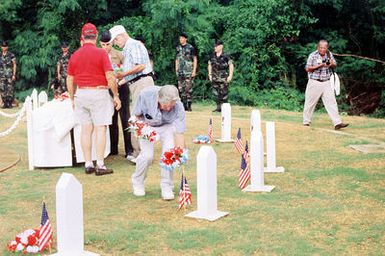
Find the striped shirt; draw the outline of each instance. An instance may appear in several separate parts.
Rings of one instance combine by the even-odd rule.
[[[177,101],[175,107],[168,111],[163,111],[159,109],[158,100],[158,93],[161,88],[160,86],[150,86],[143,89],[140,93],[137,100],[136,105],[134,108],[133,114],[138,116],[143,115],[144,121],[151,126],[156,127],[161,126],[165,124],[173,124],[176,129],[176,133],[184,133],[186,129],[185,120],[185,113],[183,105],[180,100]]]
[[[152,69],[147,49],[146,48],[140,41],[130,38],[126,41],[124,48],[123,49],[123,54],[124,58],[123,67],[125,72],[132,69],[135,65],[142,64],[146,65],[145,66],[144,70],[140,72],[130,75],[126,76],[125,79],[126,81],[130,81],[136,77],[145,74],[151,73]]]
[[[322,67],[317,69],[312,72],[308,72],[308,76],[310,80],[311,79],[325,81],[329,80],[331,75],[331,71],[330,68],[326,67]],[[316,66],[326,61],[328,57],[327,53],[323,56],[322,57],[318,51],[314,51],[309,55],[305,68],[306,69],[312,66]],[[330,51],[330,57],[334,62],[336,65],[336,61],[334,57]]]

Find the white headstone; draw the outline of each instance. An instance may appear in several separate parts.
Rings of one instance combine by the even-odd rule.
[[[33,140],[34,142],[33,135],[33,131],[32,105],[32,100],[30,96],[27,96],[25,100],[26,111],[27,123],[27,130],[28,150],[28,156],[29,170],[33,170],[34,168],[34,157],[33,147],[34,149]]]
[[[259,110],[255,109],[253,111],[252,109],[251,120],[251,132],[255,131],[253,130],[256,129],[257,131],[261,131],[261,115]]]
[[[263,170],[266,172],[284,172],[284,167],[277,167],[276,164],[276,152],[275,131],[275,123],[273,122],[266,122],[266,142],[267,162],[267,167]]]
[[[216,154],[212,147],[206,145],[201,147],[198,153],[197,158],[197,211],[192,212],[184,216],[201,219],[205,219],[210,221],[214,221],[229,214],[228,212],[222,212],[217,210],[217,161]]]
[[[41,91],[38,96],[38,103],[39,107],[43,105],[48,102],[48,96],[46,92],[45,91]]]
[[[264,184],[264,162],[263,143],[263,139],[262,132],[255,129],[251,132],[250,145],[250,164],[251,180],[251,184],[242,191],[251,192],[271,192],[274,188],[274,186],[268,186]]]
[[[76,178],[71,174],[67,173],[63,173],[60,178],[56,186],[56,207],[57,229],[57,253],[52,255],[61,256],[96,256],[100,254],[84,251],[84,242],[83,219],[83,203],[82,186]]]
[[[32,100],[33,108],[33,110],[36,110],[38,106],[38,94],[36,89],[33,89],[31,96]]]
[[[221,109],[221,118],[222,122],[221,123],[221,138],[216,140],[216,141],[221,142],[231,142],[235,141],[231,139],[231,107],[229,103],[223,103]]]

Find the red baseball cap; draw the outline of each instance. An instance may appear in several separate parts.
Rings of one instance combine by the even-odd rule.
[[[96,26],[91,23],[86,23],[82,28],[82,37],[87,36],[96,36],[98,33],[96,27]]]

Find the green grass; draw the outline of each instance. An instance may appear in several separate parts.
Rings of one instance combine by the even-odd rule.
[[[240,191],[237,185],[240,156],[236,154],[232,144],[213,144],[218,160],[217,175],[218,209],[231,213],[226,217],[214,222],[201,221],[184,217],[186,213],[196,209],[196,156],[201,146],[190,143],[194,136],[207,133],[208,118],[213,117],[214,137],[220,137],[221,114],[212,114],[213,105],[206,103],[193,105],[193,113],[187,113],[186,143],[190,151],[190,160],[185,172],[193,194],[193,204],[188,210],[176,211],[177,200],[167,202],[160,200],[159,167],[156,160],[151,166],[146,183],[146,196],[138,199],[132,195],[130,176],[135,169],[121,155],[107,158],[106,163],[115,171],[113,175],[102,177],[84,174],[83,167],[28,170],[25,122],[10,135],[0,139],[0,153],[4,156],[0,161],[0,168],[20,154],[23,160],[15,167],[0,174],[0,255],[10,255],[4,247],[18,232],[27,228],[38,227],[41,213],[41,200],[45,199],[54,229],[56,224],[55,199],[55,186],[62,172],[73,173],[83,186],[85,249],[105,255],[301,255],[383,255],[385,240],[385,154],[362,154],[349,148],[349,144],[364,144],[372,140],[383,141],[385,121],[381,119],[348,116],[342,118],[353,125],[344,131],[349,135],[333,134],[333,126],[325,113],[315,113],[311,128],[302,127],[302,113],[261,109],[262,121],[276,121],[277,165],[285,167],[285,173],[265,174],[265,184],[276,186],[272,193],[247,193]],[[232,133],[234,137],[238,128],[242,128],[243,140],[249,139],[251,107],[232,106]],[[0,132],[13,124],[10,119],[0,119]],[[180,173],[176,173],[174,179],[176,192],[179,184]],[[157,142],[155,156],[160,156],[160,146]],[[120,145],[121,154],[124,148]]]

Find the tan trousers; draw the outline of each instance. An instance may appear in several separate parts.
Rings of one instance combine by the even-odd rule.
[[[320,97],[321,97],[328,114],[332,121],[334,126],[338,124],[342,123],[340,116],[338,112],[338,108],[333,89],[331,86],[330,81],[320,82],[316,80],[309,79],[306,89],[305,94],[305,102],[303,114],[303,124],[310,124],[311,122],[312,115],[318,102]]]
[[[150,86],[154,86],[154,82],[152,77],[151,76],[147,76],[147,77],[142,78],[137,81],[129,86],[132,102],[131,110],[133,111],[135,108],[137,99],[141,91],[146,87]],[[134,134],[135,133],[131,133],[131,139],[134,152],[133,151],[133,156],[136,157],[139,155],[140,151],[140,146],[138,141]]]

